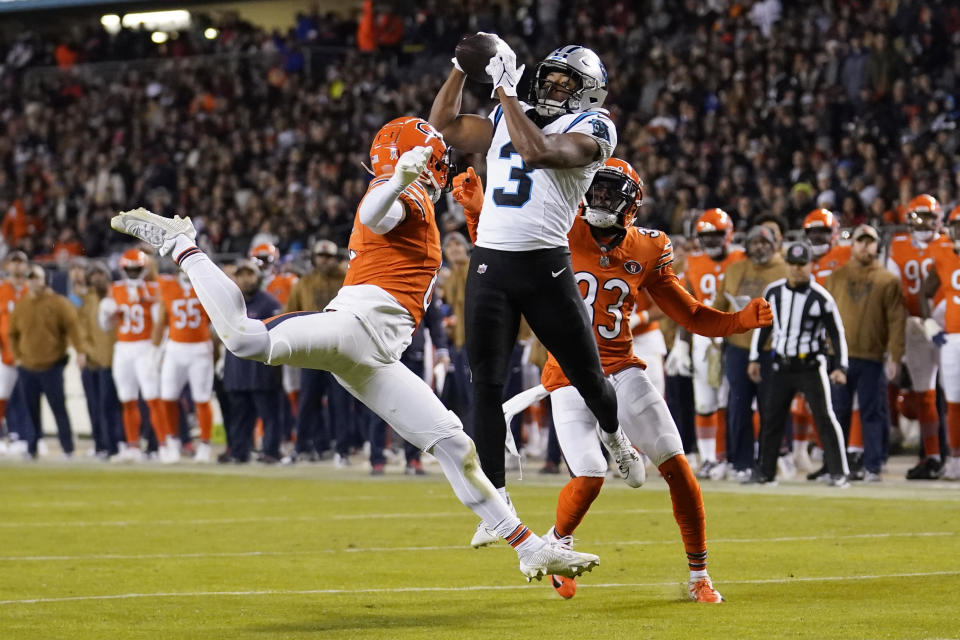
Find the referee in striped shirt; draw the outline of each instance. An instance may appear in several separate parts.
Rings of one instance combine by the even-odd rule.
[[[846,487],[848,471],[841,428],[833,412],[829,383],[846,384],[847,350],[842,321],[832,295],[811,277],[812,251],[806,243],[799,242],[791,245],[787,251],[788,277],[769,284],[762,295],[770,304],[774,315],[773,325],[754,330],[747,375],[757,384],[761,376],[759,352],[769,338],[775,355],[771,379],[765,381],[766,411],[761,417],[760,461],[751,478],[752,483],[774,483],[780,446],[784,434],[791,401],[798,391],[805,395],[824,448],[824,458],[831,486]],[[827,336],[833,348],[833,366],[828,378]]]

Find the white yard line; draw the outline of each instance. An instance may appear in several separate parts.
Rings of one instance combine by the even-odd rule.
[[[338,549],[318,549],[306,551],[287,551],[259,550],[228,552],[205,552],[138,554],[104,554],[25,556],[0,556],[0,562],[35,562],[125,560],[173,560],[232,557],[236,558],[253,557],[309,556],[335,554],[456,551],[462,551],[469,548],[465,545],[437,546],[375,547]],[[768,542],[803,542],[905,538],[950,537],[960,536],[957,531],[937,532],[897,532],[839,535],[825,535],[741,538],[720,538],[708,540],[709,544],[754,544]],[[603,541],[587,543],[589,547],[651,546],[656,545],[678,545],[682,543],[678,537],[674,539],[656,540]]]
[[[130,599],[217,597],[324,595],[396,594],[405,593],[448,593],[482,591],[509,591],[536,588],[536,585],[519,585],[448,587],[416,587],[349,589],[270,590],[132,593],[118,594],[0,600],[0,606],[23,604],[33,604]],[[937,571],[933,572],[899,573],[866,575],[793,577],[780,579],[726,580],[722,584],[736,584],[751,585],[826,582],[953,576],[960,575],[960,571]],[[579,589],[660,588],[677,586],[678,582],[650,582],[646,583],[622,583],[580,584]]]

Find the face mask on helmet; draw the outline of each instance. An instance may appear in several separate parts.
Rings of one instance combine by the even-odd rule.
[[[918,242],[925,243],[929,243],[934,239],[939,228],[939,222],[936,214],[929,212],[912,211],[909,215],[908,219],[911,227],[911,232],[913,236]]]
[[[831,229],[824,227],[818,228],[810,228],[805,230],[805,234],[808,242],[815,256],[818,258],[827,253],[831,247],[831,241],[833,233]]]
[[[121,268],[124,274],[126,280],[140,280],[143,274],[144,268],[140,266],[130,266]]]
[[[538,65],[535,72],[535,78],[531,86],[530,102],[534,104],[537,114],[546,117],[558,116],[567,113],[577,113],[602,107],[607,94],[607,72],[599,58],[592,50],[576,45],[568,45],[557,49]],[[557,82],[548,79],[551,73],[560,73],[573,80],[573,87],[565,87]],[[557,91],[561,94],[555,97]]]
[[[623,175],[600,170],[595,176],[584,197],[583,217],[592,227],[604,229],[608,228],[623,229],[627,218],[632,219],[635,212],[639,186],[634,182]]]
[[[438,159],[435,152],[428,161],[427,169],[421,177],[426,176],[428,180],[422,181],[432,201],[436,203],[442,194],[452,190],[452,177],[458,174],[458,168],[451,162],[452,147],[447,146],[443,155]]]
[[[714,231],[710,232],[700,232],[697,236],[702,252],[711,257],[718,257],[723,253],[726,236],[726,233],[722,231]]]

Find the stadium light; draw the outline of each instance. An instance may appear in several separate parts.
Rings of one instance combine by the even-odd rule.
[[[121,20],[119,15],[113,14],[106,14],[101,17],[100,23],[106,31],[112,35],[117,34],[121,28]]]
[[[157,44],[161,44],[165,43],[168,39],[168,33],[161,31],[156,31],[152,33],[151,38],[152,41]]]
[[[209,40],[215,39],[219,34],[218,30],[212,27],[208,27],[204,32],[204,37]]]
[[[129,29],[136,29],[142,25],[143,29],[147,30],[172,32],[187,29],[191,23],[191,15],[189,11],[183,10],[171,10],[167,11],[160,11],[133,13],[127,13],[122,17],[122,26]]]

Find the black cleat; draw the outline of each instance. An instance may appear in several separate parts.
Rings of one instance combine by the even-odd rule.
[[[906,479],[911,480],[936,480],[941,477],[943,470],[941,462],[935,458],[929,457],[922,462],[907,471],[906,475]]]

